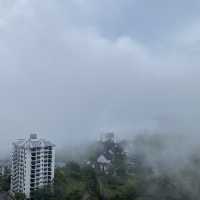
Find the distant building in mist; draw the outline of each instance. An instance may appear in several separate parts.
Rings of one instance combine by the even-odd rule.
[[[57,161],[55,164],[55,168],[62,168],[66,166],[66,162],[62,161]]]
[[[11,168],[11,191],[14,193],[19,192],[25,194],[27,198],[31,198],[30,197],[31,192],[43,186],[48,185],[52,183],[54,178],[55,156],[55,145],[48,141],[44,139],[38,139],[36,134],[31,134],[29,140],[22,139],[17,141],[13,143],[12,159]]]
[[[109,133],[105,133],[101,134],[100,139],[101,143],[102,142],[110,141],[115,142],[116,138],[115,139],[115,134],[112,132],[107,132]]]
[[[10,170],[10,164],[9,160],[0,160],[0,176],[5,176],[3,175],[9,174]]]
[[[123,144],[121,141],[117,141],[117,140],[114,133],[113,132],[109,132],[107,133],[101,134],[100,139],[96,144],[95,156],[86,161],[86,164],[90,166],[98,172],[96,173],[111,174],[118,174],[119,170],[120,167],[125,164],[127,156],[125,151],[124,150]],[[116,164],[118,162],[119,164],[119,160],[122,165],[120,166]]]

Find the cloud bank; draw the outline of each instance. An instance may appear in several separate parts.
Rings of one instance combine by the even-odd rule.
[[[3,152],[11,141],[17,138],[23,137],[31,132],[39,132],[42,137],[48,137],[60,145],[72,142],[78,142],[96,138],[101,131],[113,130],[120,133],[129,133],[142,129],[171,129],[181,131],[198,132],[200,112],[199,106],[200,94],[198,86],[200,85],[199,76],[199,9],[200,5],[199,1],[168,1],[162,5],[160,1],[155,0],[150,2],[144,1],[121,0],[117,1],[79,0],[60,1],[51,0],[45,1],[33,0],[12,0],[6,1],[0,0],[0,132],[1,136],[0,145]],[[178,6],[181,2],[182,6]]]

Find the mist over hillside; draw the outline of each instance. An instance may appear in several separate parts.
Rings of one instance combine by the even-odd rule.
[[[152,166],[156,169],[169,170],[179,170],[179,168],[184,167],[190,164],[192,159],[198,158],[198,153],[200,149],[200,143],[198,139],[198,133],[193,133],[189,134],[185,133],[167,132],[155,131],[145,131],[134,132],[134,137],[133,134],[124,136],[122,134],[116,137],[118,141],[122,141],[125,149],[129,157],[133,156],[136,154],[140,154],[145,156],[145,160],[146,164]],[[68,145],[57,148],[58,160],[64,160],[68,161],[73,160],[77,161],[82,159],[90,153],[93,147],[99,140],[99,139],[84,143],[74,145]]]
[[[80,147],[76,146],[69,148],[62,148],[62,154],[58,155],[58,160],[66,163],[57,169],[57,175],[55,184],[55,188],[63,191],[63,197],[79,199],[84,197],[93,198],[98,200],[105,199],[109,199],[150,200],[172,200],[170,199],[180,200],[184,199],[191,200],[195,200],[199,198],[200,176],[199,170],[200,164],[200,157],[199,153],[200,147],[199,141],[195,140],[196,136],[191,134],[169,133],[151,132],[140,133],[131,139],[126,137],[116,140],[114,139],[93,141],[89,144],[85,144]],[[101,168],[99,162],[103,155],[106,163],[107,168]],[[40,195],[47,194],[42,189]],[[78,189],[73,189],[78,187]]]
[[[200,46],[200,0],[169,0],[165,1],[155,0],[151,1],[147,0],[0,0],[0,159],[3,163],[11,158],[12,143],[21,139],[28,139],[30,134],[37,133],[42,142],[48,140],[52,142],[51,151],[55,145],[56,163],[54,171],[54,154],[48,156],[48,173],[31,171],[32,177],[37,183],[32,184],[35,200],[163,200],[198,200],[200,195],[200,122],[200,92],[199,88],[200,82],[199,54]],[[3,164],[0,168],[0,191],[7,195],[12,177],[15,186],[13,188],[25,187],[23,176],[17,185],[16,177],[23,175],[27,171],[18,166],[10,169],[9,163],[4,176],[1,168]],[[46,175],[48,180],[42,180],[47,187],[38,188],[40,183],[35,176],[36,172],[38,176]],[[42,157],[36,155],[42,171],[44,166]],[[104,141],[101,136],[106,133],[110,133],[111,139]],[[12,171],[16,168],[20,171],[14,177]],[[19,192],[19,198],[24,200],[24,196]],[[28,159],[23,151],[22,159]]]

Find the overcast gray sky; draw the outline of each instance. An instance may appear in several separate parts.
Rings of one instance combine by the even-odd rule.
[[[200,0],[169,0],[165,1],[159,0],[114,0],[0,0],[0,135],[0,151],[6,150],[11,141],[25,136],[32,132],[39,132],[42,137],[48,137],[60,145],[97,137],[100,132],[113,130],[122,133],[130,133],[137,130],[175,127],[178,130],[192,130],[199,131],[200,106],[200,58]]]

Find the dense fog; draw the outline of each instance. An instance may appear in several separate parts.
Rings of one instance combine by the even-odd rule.
[[[59,149],[80,144],[86,144],[99,138],[101,132],[114,131],[121,138],[132,138],[137,132],[160,132],[163,136],[164,132],[183,134],[188,137],[192,134],[192,142],[198,142],[199,134],[199,122],[200,112],[199,105],[200,93],[198,87],[200,83],[199,76],[199,14],[200,2],[196,0],[186,1],[181,0],[161,2],[157,0],[152,1],[136,0],[108,0],[70,0],[66,1],[44,0],[0,0],[0,107],[0,147],[1,157],[9,153],[11,144],[15,139],[27,137],[32,132],[36,132],[42,137],[48,138],[54,142]],[[188,147],[195,147],[191,144],[181,146],[181,154],[188,153]],[[172,147],[166,154],[174,152]]]

